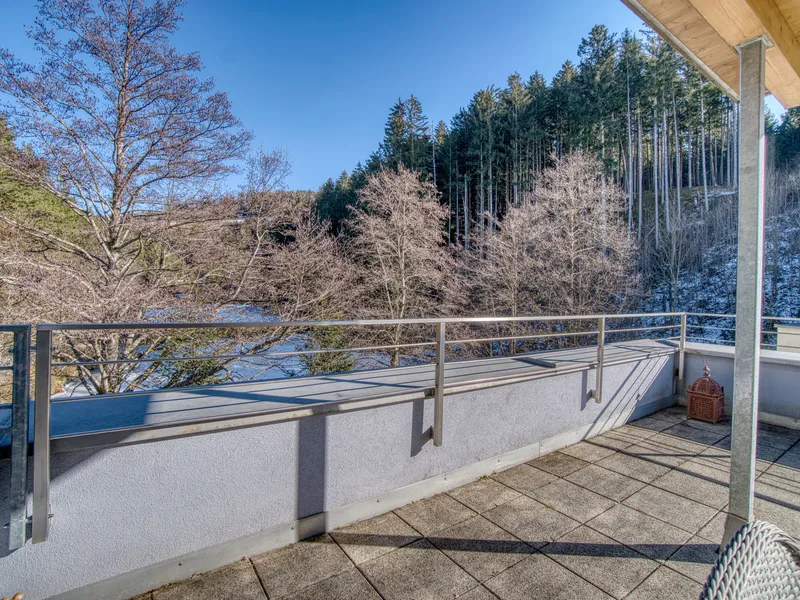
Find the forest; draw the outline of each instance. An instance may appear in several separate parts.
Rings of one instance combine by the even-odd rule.
[[[338,229],[370,175],[382,168],[402,165],[433,181],[448,209],[446,229],[447,244],[467,251],[484,246],[487,234],[497,229],[510,208],[532,204],[543,173],[555,160],[580,148],[602,162],[604,182],[622,189],[626,196],[622,217],[638,245],[637,271],[644,279],[645,303],[664,310],[716,310],[729,313],[733,308],[734,263],[722,273],[702,257],[728,253],[725,261],[735,260],[735,206],[738,177],[738,107],[652,31],[611,33],[604,25],[596,25],[577,48],[578,65],[568,59],[549,83],[536,71],[526,79],[514,72],[504,88],[488,87],[478,91],[450,122],[429,123],[420,101],[413,94],[392,106],[386,123],[384,141],[363,163],[324,184],[319,191],[318,212]],[[797,163],[800,114],[795,108],[779,119],[767,110],[768,164],[770,183],[768,216],[797,222],[795,174]],[[780,272],[779,247],[793,254],[797,249],[789,232],[770,227],[768,245],[774,251],[767,266],[772,281],[766,300],[771,314],[797,311],[796,258],[791,271]],[[692,272],[722,282],[725,293],[709,299],[679,283]]]
[[[42,57],[39,66],[22,62],[9,51],[0,49],[0,305],[8,322],[77,322],[200,321],[251,318],[288,320],[496,315],[570,315],[656,310],[730,312],[735,302],[737,147],[737,107],[652,32],[613,34],[598,24],[578,46],[578,64],[567,61],[549,83],[536,71],[526,80],[512,73],[503,89],[480,89],[449,122],[430,123],[413,93],[390,108],[382,143],[365,161],[311,192],[286,189],[292,161],[283,151],[252,147],[252,135],[236,117],[227,95],[202,78],[200,56],[177,52],[170,41],[181,20],[179,0],[106,2],[101,13],[79,9],[72,0],[48,0],[30,35]],[[249,337],[240,331],[150,330],[69,333],[55,339],[54,360],[92,363],[56,369],[59,392],[70,381],[87,393],[110,393],[154,386],[176,387],[282,373],[289,376],[426,360],[425,351],[400,347],[430,340],[431,331],[412,325],[379,329],[270,327]],[[780,119],[769,116],[769,173],[765,265],[765,311],[784,316],[799,316],[800,252],[797,157],[800,150],[800,112],[791,109]],[[454,333],[505,341],[454,346],[447,351],[466,357],[530,351],[539,346],[523,337],[538,327],[510,323]],[[245,183],[238,190],[222,191],[227,176],[243,170]],[[383,344],[391,350],[360,356],[345,348]],[[310,352],[290,361],[271,357],[288,347]],[[227,358],[184,360],[210,350]],[[243,370],[244,355],[262,357]],[[318,348],[343,349],[332,354],[314,354]]]

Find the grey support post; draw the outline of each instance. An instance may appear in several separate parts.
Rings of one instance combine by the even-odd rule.
[[[605,345],[605,325],[606,319],[604,315],[598,319],[597,359],[596,374],[596,383],[593,397],[596,403],[600,403],[602,400],[603,376],[604,347]]]
[[[687,313],[681,313],[680,322],[679,345],[679,355],[678,376],[677,393],[681,394],[686,392],[685,371],[685,351],[686,343],[687,321]]]
[[[28,420],[30,385],[30,324],[13,328],[12,399],[11,453],[11,487],[9,499],[10,509],[9,538],[9,550],[15,550],[23,547],[27,539],[28,519],[27,514],[28,470]]]
[[[764,189],[764,171],[765,157],[764,138],[765,54],[770,42],[762,35],[738,46],[740,57],[740,150],[739,154],[740,176],[738,212],[738,245],[735,354],[733,392],[733,414],[731,452],[730,503],[722,544],[723,548],[742,525],[753,519],[754,482],[755,474],[761,328]]]
[[[50,495],[50,403],[51,387],[52,331],[37,329],[36,340],[34,416],[33,497],[33,514],[32,543],[46,542],[49,533]]]
[[[443,441],[443,400],[444,380],[445,358],[445,323],[441,322],[436,324],[436,355],[435,378],[433,439],[434,446],[441,446]]]

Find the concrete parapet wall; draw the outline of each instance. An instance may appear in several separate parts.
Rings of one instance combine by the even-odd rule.
[[[557,449],[672,404],[675,356],[664,355],[604,368],[604,402],[597,404],[587,396],[596,376],[593,368],[444,397],[444,445],[436,449],[430,440],[434,400],[419,400],[345,414],[321,415],[285,422],[125,446],[57,453],[52,457],[52,517],[50,540],[0,555],[0,595],[23,591],[27,600],[50,598],[126,598],[155,587],[235,560],[243,555],[262,552],[312,534],[376,514]],[[0,495],[8,494],[8,460],[0,463]],[[0,496],[0,518],[8,519],[8,498]]]
[[[761,356],[759,386],[759,420],[780,426],[800,429],[800,354],[792,352],[782,352],[762,349]],[[704,364],[709,366],[712,378],[719,382],[724,388],[726,408],[726,413],[730,414],[733,389],[734,357],[734,348],[729,346],[693,343],[687,343],[687,351],[685,365],[687,386],[702,375]],[[685,403],[686,399],[682,398],[680,403]]]

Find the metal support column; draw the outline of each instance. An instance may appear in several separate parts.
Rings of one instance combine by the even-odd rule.
[[[606,319],[604,316],[599,318],[598,329],[597,356],[596,379],[596,384],[594,392],[594,399],[596,403],[600,403],[602,400],[603,376],[604,347],[605,343],[605,323]]]
[[[34,414],[33,499],[33,516],[32,539],[33,543],[45,542],[49,534],[50,501],[50,411],[52,346],[52,332],[48,330],[37,330],[36,341]]]
[[[677,391],[675,392],[681,394],[686,391],[685,374],[685,352],[687,323],[687,314],[683,313],[680,318],[679,349],[678,380]]]
[[[30,386],[30,339],[31,329],[30,325],[14,326],[12,374],[12,422],[10,430],[11,438],[11,486],[9,500],[10,515],[9,524],[9,550],[15,550],[23,547],[27,539],[28,445],[28,418]]]
[[[740,148],[739,157],[740,177],[738,211],[738,248],[736,306],[736,324],[731,455],[730,504],[722,544],[724,548],[740,526],[753,519],[754,486],[756,453],[761,325],[765,144],[764,106],[765,86],[765,55],[770,42],[762,35],[738,46],[740,57]]]
[[[435,379],[434,410],[433,440],[434,446],[441,446],[443,438],[443,400],[444,380],[445,358],[445,323],[436,323],[436,356]]]

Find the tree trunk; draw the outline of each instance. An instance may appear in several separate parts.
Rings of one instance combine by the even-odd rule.
[[[672,101],[673,111],[675,150],[675,169],[676,191],[676,205],[677,217],[679,224],[681,221],[681,189],[682,185],[681,160],[681,147],[679,135],[677,110],[674,92],[673,90]]]
[[[470,249],[470,217],[469,196],[469,192],[467,175],[465,172],[464,177],[464,191],[465,195],[463,209],[464,207],[464,247],[468,252]]]
[[[634,172],[633,165],[632,132],[631,106],[630,97],[630,78],[628,73],[627,82],[627,119],[628,149],[626,173],[628,181],[628,231],[630,236],[633,225],[633,201],[634,189],[633,176]]]
[[[668,236],[671,231],[671,226],[670,217],[671,217],[669,188],[670,188],[670,177],[669,168],[670,164],[669,157],[669,133],[667,111],[667,105],[662,95],[664,107],[662,113],[662,128],[663,134],[662,138],[663,182],[663,194],[665,221],[665,229]]]
[[[638,125],[637,129],[638,139],[638,210],[637,233],[637,240],[641,243],[642,236],[643,190],[643,153],[642,142],[643,134],[641,114],[641,107],[637,101],[637,111]]]
[[[658,191],[659,187],[658,158],[659,154],[658,149],[658,121],[656,109],[654,106],[653,117],[653,157],[652,161],[653,169],[654,214],[655,248],[658,249],[660,245],[660,233],[659,198]]]
[[[707,178],[706,159],[706,145],[705,140],[706,136],[705,127],[705,111],[703,89],[701,83],[701,92],[700,96],[701,102],[701,145],[702,167],[702,174],[704,197],[704,207],[707,214],[709,207]]]

